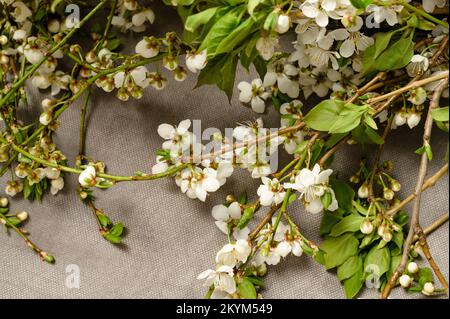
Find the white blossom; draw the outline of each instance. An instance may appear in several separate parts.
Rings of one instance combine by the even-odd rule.
[[[80,185],[87,188],[95,185],[96,183],[96,169],[92,166],[88,165],[85,170],[79,175],[79,179],[78,180]]]
[[[299,191],[301,196],[300,197],[305,203],[306,210],[314,214],[321,212],[324,208],[321,198],[327,192],[329,192],[331,196],[331,203],[327,209],[331,211],[337,210],[338,206],[333,189],[328,186],[329,176],[334,172],[330,169],[322,171],[319,165],[315,164],[314,168],[311,170],[307,168],[303,168],[295,178],[295,183],[285,183],[283,188],[290,188]]]
[[[212,215],[216,220],[215,224],[224,234],[228,234],[228,228],[230,223],[236,223],[240,220],[242,215],[240,206],[238,202],[232,202],[228,207],[222,204],[214,206],[212,210]],[[236,240],[243,239],[247,239],[250,232],[250,230],[247,226],[242,229],[237,228],[239,227],[234,227],[233,232],[233,236]]]
[[[250,83],[243,81],[238,84],[238,88],[240,91],[239,100],[244,103],[250,103],[253,110],[257,113],[263,113],[265,110],[265,101],[270,95],[270,93],[266,92],[261,79],[255,79]]]
[[[222,265],[233,267],[237,266],[240,262],[245,263],[247,259],[251,252],[251,247],[247,240],[237,240],[236,244],[227,244],[217,253],[216,258],[216,263]]]
[[[272,179],[263,176],[261,179],[263,184],[258,187],[257,193],[260,198],[260,202],[262,206],[270,206],[273,204],[280,204],[283,200],[286,194],[282,186],[276,178]]]
[[[203,50],[203,51],[195,53],[188,53],[186,56],[186,65],[189,70],[194,73],[196,73],[201,70],[206,66],[207,60],[207,50]]]
[[[226,294],[234,294],[236,291],[236,283],[234,279],[234,272],[233,267],[222,265],[215,270],[210,269],[205,271],[198,275],[197,279],[201,280],[205,280],[204,287],[210,287],[214,284],[214,290],[211,296],[212,299],[222,298],[226,296]]]

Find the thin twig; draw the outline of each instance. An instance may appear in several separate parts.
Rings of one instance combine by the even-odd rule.
[[[447,163],[446,163],[432,176],[425,181],[422,188],[422,192],[435,185],[437,181],[441,178],[447,173],[449,168],[449,164]],[[416,197],[415,193],[414,193],[412,194],[411,194],[398,204],[390,209],[387,212],[383,213],[387,216],[392,216],[402,209]]]
[[[428,166],[428,158],[426,152],[424,152],[421,157],[416,186],[414,193],[415,197],[410,227],[408,234],[403,247],[403,252],[400,264],[392,275],[385,287],[381,295],[381,299],[385,299],[389,296],[392,289],[396,285],[397,280],[404,271],[407,263],[411,244],[417,229],[420,229],[420,222],[419,218],[422,189],[423,188]],[[448,80],[442,82],[436,89],[431,100],[427,116],[424,127],[423,142],[424,146],[429,145],[430,141],[433,124],[432,111],[439,106],[439,102],[443,91],[448,84]]]

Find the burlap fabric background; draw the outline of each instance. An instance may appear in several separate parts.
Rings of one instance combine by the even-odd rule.
[[[15,234],[0,234],[0,298],[201,298],[206,290],[196,278],[201,271],[214,266],[215,254],[227,240],[216,227],[210,213],[212,206],[223,201],[228,193],[245,189],[254,197],[259,181],[252,180],[247,171],[237,171],[224,187],[209,197],[205,203],[190,199],[181,193],[172,179],[149,182],[123,183],[107,191],[96,190],[97,205],[105,209],[114,221],[123,220],[129,230],[122,247],[113,246],[99,236],[93,216],[75,195],[76,176],[69,176],[63,191],[56,198],[48,194],[41,203],[30,204],[27,200],[13,200],[11,206],[12,211],[26,210],[32,215],[27,227],[37,243],[56,256],[58,262],[52,266],[40,261]],[[255,113],[241,106],[235,94],[230,106],[225,95],[214,87],[202,87],[193,91],[195,80],[192,75],[185,83],[171,81],[163,92],[147,89],[145,96],[139,101],[121,102],[113,95],[96,90],[91,104],[87,142],[87,155],[107,162],[109,171],[118,174],[131,174],[137,170],[150,171],[155,159],[154,152],[163,142],[155,131],[160,123],[176,124],[183,119],[200,119],[204,128],[215,127],[222,129],[235,126],[239,122],[255,118]],[[326,270],[307,256],[297,257],[292,256],[271,269],[266,279],[267,287],[263,292],[264,298],[344,298],[343,290],[334,273]],[[412,153],[419,145],[421,129],[410,130],[403,128],[394,131],[382,158],[391,159],[395,165],[398,179],[402,182],[402,197],[412,193],[420,157]],[[72,165],[77,154],[80,104],[76,103],[63,114],[56,139]],[[448,177],[444,177],[434,188],[423,194],[422,223],[425,227],[448,210]],[[449,232],[447,223],[429,237],[432,254],[448,279]],[[359,146],[346,146],[337,156],[333,169],[343,177],[352,174],[361,155]],[[322,240],[318,235],[320,216],[310,215],[297,206],[292,210],[305,235],[318,243]],[[158,20],[152,28],[161,33],[176,28],[178,19],[172,9],[153,4]],[[429,170],[433,174],[442,164],[447,136],[434,128],[432,142],[435,155]],[[65,285],[66,267],[70,264],[79,265],[81,273],[81,289],[68,289]],[[29,108],[22,111],[23,118],[30,120],[39,116],[39,97],[33,94]],[[279,116],[271,109],[263,118],[267,127],[279,127]],[[377,298],[377,291],[366,289],[360,298]],[[399,289],[395,289],[392,298],[407,298],[412,297]],[[237,80],[251,80],[252,76],[240,70]]]

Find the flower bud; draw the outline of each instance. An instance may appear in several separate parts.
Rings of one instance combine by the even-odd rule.
[[[4,208],[8,206],[9,205],[9,201],[8,198],[4,197],[0,197],[0,207]]]
[[[284,14],[280,14],[278,17],[277,23],[275,29],[275,31],[279,33],[280,34],[286,33],[289,30],[290,26],[290,19],[288,15]]]
[[[362,184],[358,190],[358,197],[361,198],[367,198],[369,194],[369,189],[366,183],[365,183],[363,184]]]
[[[23,222],[23,221],[27,220],[29,216],[27,212],[26,211],[22,211],[18,213],[17,212],[16,216],[19,220]]]
[[[56,103],[56,101],[52,99],[46,98],[43,101],[42,99],[41,105],[44,111],[49,111]]]
[[[397,113],[396,113],[394,117],[394,122],[396,126],[401,126],[405,124],[406,122],[406,116],[405,112],[401,111]]]
[[[47,25],[48,31],[51,33],[58,33],[60,30],[60,23],[57,19],[53,19],[49,21]]]
[[[360,227],[360,231],[364,234],[370,234],[372,233],[374,228],[372,223],[369,218],[365,218],[361,224]]]
[[[53,263],[55,262],[55,258],[51,255],[44,251],[41,251],[39,254],[43,260],[49,263]]]
[[[42,125],[47,126],[52,120],[52,113],[47,111],[48,112],[44,112],[40,115],[39,120]]]
[[[418,272],[419,270],[419,269],[418,265],[414,262],[410,262],[407,267],[407,269],[409,273],[414,274]]]
[[[72,54],[77,54],[81,52],[82,50],[81,46],[78,44],[74,44],[72,45],[71,45],[69,49]]]
[[[410,129],[414,128],[416,126],[420,123],[421,118],[421,114],[417,112],[411,112],[407,117],[407,123]]]
[[[232,194],[228,194],[230,195],[227,195],[226,200],[227,203],[232,203],[236,201],[236,199]]]
[[[0,64],[6,65],[7,64],[8,64],[10,60],[8,56],[7,55],[1,54],[0,57]]]
[[[0,45],[6,45],[8,43],[8,39],[5,35],[1,35],[0,38]]]
[[[352,183],[356,184],[360,182],[360,179],[358,175],[354,175],[350,177],[349,181]]]
[[[96,51],[90,51],[86,54],[85,58],[86,62],[91,63],[95,62],[97,57],[96,53],[94,52]]]
[[[265,263],[262,263],[262,264],[258,266],[256,270],[257,270],[257,275],[260,277],[262,277],[266,275],[267,273],[267,267]]]
[[[386,242],[390,242],[391,241],[393,236],[391,231],[386,227],[383,232],[382,237],[381,235],[382,239]]]
[[[400,191],[401,187],[401,184],[396,180],[392,179],[390,183],[390,188],[395,192],[396,192]]]
[[[387,200],[391,200],[393,199],[395,194],[394,191],[386,187],[383,190],[383,197]]]
[[[400,285],[404,288],[409,288],[412,282],[412,278],[408,275],[407,274],[403,274],[400,278],[399,281]]]
[[[423,287],[422,293],[428,296],[432,295],[434,293],[435,289],[434,284],[430,282],[426,282]]]

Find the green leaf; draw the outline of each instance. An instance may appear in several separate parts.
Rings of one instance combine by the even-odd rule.
[[[361,223],[363,222],[364,218],[358,214],[350,214],[342,219],[342,220],[333,227],[330,233],[330,236],[336,237],[347,232],[357,232],[360,228]]]
[[[433,154],[432,149],[430,145],[423,145],[423,146],[416,150],[415,153],[421,155],[425,153],[426,153],[428,160],[431,161],[433,157]]]
[[[241,217],[237,226],[240,229],[242,229],[247,226],[249,222],[253,219],[254,213],[255,212],[254,208],[250,207],[249,207],[245,209]]]
[[[364,118],[364,122],[371,128],[374,130],[377,130],[378,128],[376,123],[370,115],[366,114]]]
[[[338,278],[341,282],[342,281],[351,277],[356,273],[361,270],[362,270],[363,262],[361,257],[359,256],[353,256],[349,258],[342,265],[338,267],[337,272]]]
[[[325,211],[322,218],[320,226],[320,235],[323,236],[329,233],[335,224],[336,224],[343,218],[331,212]]]
[[[199,52],[207,48],[208,55],[214,56],[215,52],[217,48],[224,38],[226,38],[234,29],[238,27],[241,19],[241,15],[239,14],[239,10],[233,9],[226,14],[217,21],[211,28],[199,47]]]
[[[425,283],[429,282],[434,283],[433,276],[431,269],[427,267],[423,267],[425,268],[421,268],[419,272],[419,285],[423,287]]]
[[[395,256],[391,256],[391,263],[389,271],[387,273],[387,277],[390,278],[395,271],[399,265],[401,261],[402,256],[401,255],[397,255]]]
[[[109,232],[111,235],[116,236],[118,237],[122,235],[124,227],[124,224],[120,222],[119,222],[112,227]]]
[[[369,252],[366,257],[364,263],[364,270],[370,269],[374,271],[372,272],[379,277],[380,277],[390,269],[391,255],[389,249],[386,247],[379,249],[375,245]]]
[[[387,33],[377,33],[375,36],[375,41],[373,45],[369,47],[364,51],[363,58],[363,62],[361,72],[362,74],[366,74],[374,71],[376,62],[379,56],[388,46],[392,37],[396,31],[392,31]]]
[[[353,189],[346,183],[339,180],[335,178],[331,178],[330,181],[331,186],[335,194],[336,200],[338,201],[338,205],[340,209],[344,210],[346,212],[350,212],[352,209],[352,202],[355,195],[355,193]]]
[[[106,228],[107,227],[112,224],[110,219],[106,215],[102,214],[97,214],[97,217],[101,225]]]
[[[355,8],[360,9],[364,9],[374,1],[372,0],[350,0],[351,3]]]
[[[374,231],[374,232],[365,236],[364,237],[359,246],[360,249],[362,249],[368,246],[381,237]]]
[[[358,250],[359,242],[357,238],[355,238],[353,234],[348,233],[338,237],[327,237],[322,244],[321,248],[325,253],[324,257],[326,269],[330,269],[339,266],[345,262],[348,258],[357,254]]]
[[[331,192],[327,191],[326,191],[322,197],[320,199],[322,204],[324,208],[324,209],[328,209],[332,202],[332,196]]]
[[[448,122],[449,120],[449,107],[443,107],[441,108],[440,108],[432,110],[431,115],[434,120],[441,122]]]
[[[211,60],[203,70],[199,74],[197,82],[196,87],[209,84],[212,85],[216,85],[225,92],[230,100],[233,92],[236,71],[238,59],[237,55],[224,54],[217,57]]]
[[[117,38],[111,38],[113,39],[108,39],[107,42],[106,46],[110,51],[114,51],[116,49],[122,44],[121,39]]]
[[[206,24],[216,13],[216,12],[219,7],[212,7],[214,8],[210,8],[188,17],[185,23],[185,29],[191,32],[195,31],[196,29],[202,25]]]
[[[346,298],[351,299],[355,297],[359,292],[363,286],[364,280],[363,272],[362,267],[360,270],[356,272],[353,276],[348,279],[347,278],[344,282],[344,289],[346,297]]]
[[[104,238],[108,240],[110,242],[114,244],[120,244],[122,239],[120,236],[116,236],[110,233],[106,233],[104,236]]]
[[[256,291],[256,290],[253,284],[248,278],[244,278],[241,283],[240,282],[237,286],[237,291],[240,296],[245,299],[256,299],[257,296]]]
[[[394,220],[398,225],[402,226],[406,225],[409,219],[409,215],[404,211],[400,211],[395,215]]]
[[[335,121],[329,129],[328,133],[345,133],[349,132],[355,128],[360,124],[362,116],[367,110],[367,105],[360,106],[352,104],[346,104],[339,114]]]
[[[275,29],[276,24],[278,19],[278,14],[274,11],[272,11],[267,17],[265,21],[263,26],[264,30],[268,30],[269,31]]]
[[[242,23],[230,33],[221,41],[216,50],[214,54],[229,53],[240,43],[247,37],[248,37],[252,30],[255,20],[251,18]]]
[[[315,130],[328,132],[330,127],[335,123],[337,117],[344,106],[344,102],[337,100],[329,99],[321,102],[308,112],[304,119],[305,123],[311,128]]]
[[[239,196],[238,200],[239,204],[243,205],[247,203],[248,199],[248,196],[246,191],[242,192]]]
[[[255,9],[258,5],[264,1],[265,0],[250,0],[248,1],[247,10],[250,15],[253,15],[253,13]]]
[[[402,37],[381,54],[377,60],[376,65],[376,70],[379,71],[396,70],[405,67],[409,63],[411,59],[414,54],[414,44],[412,40],[413,33],[412,31],[410,37]]]

